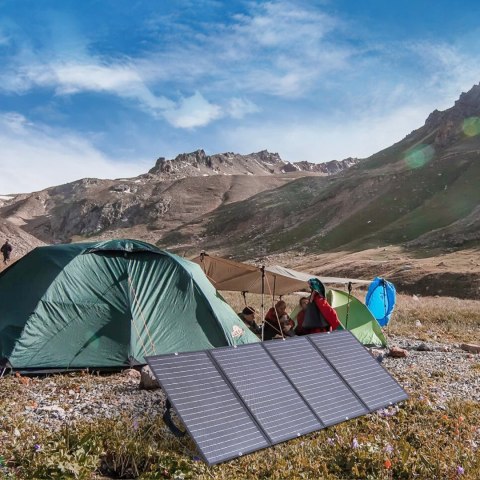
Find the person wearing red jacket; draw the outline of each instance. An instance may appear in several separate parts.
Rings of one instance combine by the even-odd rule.
[[[264,340],[270,340],[276,337],[293,336],[295,331],[293,329],[295,324],[286,312],[286,301],[280,300],[275,305],[275,306],[269,309],[265,316],[264,331]]]
[[[325,297],[325,288],[321,282],[318,279],[314,278],[308,281],[311,291],[311,295],[309,301],[310,303],[314,303],[318,310],[329,325],[329,327],[323,328],[319,327],[313,328],[304,328],[303,325],[306,309],[301,311],[298,315],[297,318],[298,325],[295,331],[297,335],[302,335],[332,331],[337,329],[341,325],[336,312],[329,304]]]

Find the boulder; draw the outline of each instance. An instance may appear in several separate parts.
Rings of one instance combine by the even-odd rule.
[[[141,369],[140,376],[140,384],[138,388],[147,390],[160,388],[160,386],[149,366],[145,366]]]
[[[394,358],[404,358],[408,356],[408,354],[407,350],[401,348],[396,346],[394,346],[390,348],[389,352],[389,356],[393,357]]]
[[[470,353],[476,354],[480,354],[480,345],[472,344],[461,344],[460,347],[461,349]]]
[[[134,369],[128,369],[124,371],[123,372],[123,376],[124,376],[131,379],[140,379],[141,377],[141,375],[139,371]]]

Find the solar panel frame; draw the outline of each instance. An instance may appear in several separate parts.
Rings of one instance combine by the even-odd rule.
[[[262,344],[274,360],[315,414],[326,427],[370,413],[369,409],[348,384],[309,340],[307,335],[288,339],[285,346],[277,342],[266,342]],[[305,360],[310,363],[302,368],[292,364],[293,358]]]
[[[371,413],[394,404],[408,399],[408,395],[383,365],[376,361],[356,337],[349,331],[343,330],[325,333],[308,335],[310,341],[325,359],[344,380],[349,387],[367,407]],[[368,384],[362,383],[360,386],[357,382],[360,377],[356,375],[352,378],[351,372],[338,362],[332,353],[328,351],[330,345],[331,339],[341,339],[342,345],[342,352],[347,350],[351,355],[351,348],[357,348],[357,355],[363,356],[360,361],[360,364],[365,358],[367,367],[370,366],[375,371],[376,379],[375,390],[378,391],[379,381],[387,379],[389,388],[393,388],[397,392],[396,396],[386,396],[376,395],[373,397],[366,396],[365,387]],[[378,398],[383,399],[372,402],[371,398]],[[357,368],[364,368],[358,366],[358,358],[357,361]],[[369,376],[368,372],[363,376]]]
[[[155,375],[175,411],[198,450],[200,455],[208,465],[212,465],[226,461],[271,446],[270,442],[263,431],[259,426],[256,420],[231,385],[226,379],[214,360],[212,358],[209,351],[198,351],[179,354],[169,354],[150,357],[146,357],[147,362]],[[185,410],[171,386],[169,382],[158,368],[160,363],[164,363],[172,359],[183,359],[186,357],[197,359],[202,356],[214,370],[222,380],[222,387],[226,387],[236,401],[237,399],[237,404],[255,427],[257,432],[264,441],[257,443],[251,443],[243,448],[231,448],[228,453],[212,455],[208,448],[208,441],[202,441],[198,440],[203,436],[197,433],[193,427],[198,426],[191,422],[185,414]],[[225,411],[219,413],[220,419],[219,423],[225,426],[225,422],[220,421],[225,418]],[[203,407],[197,407],[203,410],[208,409],[210,405]],[[234,436],[238,438],[237,431]],[[217,434],[213,437],[218,439]],[[237,443],[237,445],[242,445],[242,443]],[[203,392],[206,389],[202,387]]]

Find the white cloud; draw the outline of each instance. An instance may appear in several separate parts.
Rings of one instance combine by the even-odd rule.
[[[235,97],[231,99],[228,103],[227,110],[231,117],[237,119],[241,119],[247,115],[253,113],[259,112],[260,111],[259,107],[249,100],[247,99]]]
[[[426,78],[426,82],[436,99],[437,104],[436,108],[441,109],[450,107],[453,101],[457,99],[460,93],[470,90],[473,85],[478,83],[480,79],[480,58],[478,54],[469,53],[467,49],[442,43],[423,42],[410,45],[406,44],[406,48],[418,56],[420,61],[430,75]]]
[[[145,172],[147,165],[140,161],[120,162],[116,159],[110,159],[97,149],[85,138],[67,131],[54,130],[44,126],[32,124],[25,117],[13,112],[0,114],[0,143],[2,147],[0,155],[1,172],[0,179],[0,194],[4,194],[34,191],[86,177],[107,178],[116,178],[136,175]]]
[[[168,122],[176,127],[185,128],[192,128],[204,126],[216,119],[220,118],[222,115],[222,110],[219,106],[208,102],[198,91],[190,97],[185,97],[181,99],[176,108],[165,111],[164,115]]]
[[[307,118],[300,122],[289,124],[281,123],[257,124],[235,128],[228,131],[222,132],[223,140],[228,149],[245,153],[252,150],[256,151],[266,148],[272,151],[278,151],[284,160],[295,161],[305,160],[318,163],[335,159],[339,160],[349,157],[366,157],[397,142],[412,130],[412,125],[419,127],[423,124],[430,107],[426,105],[419,104],[399,108],[393,111],[382,113],[365,112],[360,116],[344,116],[343,121],[337,118],[332,122],[322,119]]]
[[[103,92],[115,94],[121,97],[138,100],[143,106],[155,111],[173,107],[175,103],[162,96],[156,97],[145,84],[139,73],[133,65],[116,63],[109,64],[103,63],[99,60],[92,57],[83,61],[60,62],[56,61],[45,63],[30,63],[19,68],[16,75],[11,72],[1,77],[14,77],[14,81],[4,82],[0,89],[22,93],[31,89],[35,86],[40,87],[54,88],[57,95],[70,95],[82,92]]]

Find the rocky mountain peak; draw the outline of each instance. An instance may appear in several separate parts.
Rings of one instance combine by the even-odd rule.
[[[258,175],[281,174],[296,172],[311,172],[327,174],[334,174],[358,162],[358,159],[351,158],[340,161],[335,160],[318,164],[304,161],[292,162],[284,161],[277,152],[273,153],[265,150],[245,155],[229,152],[207,155],[202,148],[193,152],[179,154],[173,159],[168,160],[164,157],[158,158],[155,165],[148,173],[164,179],[180,178],[196,176],[225,175]]]
[[[465,120],[470,121],[480,116],[480,84],[474,86],[467,92],[463,92],[455,102],[453,107],[443,111],[435,110],[429,115],[425,123],[425,127],[430,130],[437,130],[434,144],[441,147],[447,146],[457,141],[464,132],[464,124]]]

